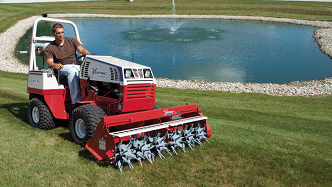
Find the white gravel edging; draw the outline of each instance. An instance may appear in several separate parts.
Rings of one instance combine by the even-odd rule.
[[[213,90],[218,91],[222,91],[238,93],[246,92],[247,93],[261,93],[270,95],[293,96],[324,96],[332,94],[332,79],[330,78],[325,79],[321,80],[303,81],[296,81],[291,83],[285,84],[263,83],[246,83],[216,82],[210,82],[190,80],[172,80],[165,78],[157,78],[157,86],[160,87],[176,88],[183,89]]]
[[[240,92],[262,93],[272,95],[305,96],[315,96],[332,95],[332,78],[327,78],[322,80],[302,81],[297,81],[286,84],[276,84],[242,83],[220,82],[212,82],[185,80],[174,80],[161,78],[157,78],[157,87],[166,87],[186,89],[215,90],[219,91]],[[314,37],[322,51],[330,57],[332,58],[332,22],[320,21],[312,21],[292,19],[282,18],[258,17],[250,16],[233,16],[211,15],[126,15],[90,14],[50,14],[47,16],[54,18],[84,18],[88,17],[105,18],[146,18],[165,19],[169,18],[186,19],[212,19],[235,20],[256,21],[277,22],[309,26],[321,28],[315,32]],[[33,22],[41,16],[35,16],[22,20],[21,20],[4,32],[0,34],[0,41],[4,41],[0,47],[0,70],[11,72],[28,73],[28,66],[20,62],[15,56],[15,48],[19,40],[33,24]]]
[[[34,16],[23,20],[21,20],[12,26],[4,32],[0,34],[0,41],[2,41],[0,48],[1,53],[0,56],[0,70],[4,71],[13,72],[24,73],[28,73],[28,67],[26,64],[22,64],[20,60],[15,57],[15,50],[17,43],[18,45],[19,40],[33,24],[33,23],[36,19],[40,17],[41,16]]]

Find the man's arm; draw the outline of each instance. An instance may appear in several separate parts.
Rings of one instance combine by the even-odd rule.
[[[82,45],[81,45],[77,47],[77,51],[78,51],[82,54],[84,55],[89,54],[89,51],[85,49]]]
[[[46,59],[46,61],[49,67],[53,67],[51,68],[59,70],[63,68],[63,65],[58,63],[54,63],[54,62],[53,58],[50,58]]]

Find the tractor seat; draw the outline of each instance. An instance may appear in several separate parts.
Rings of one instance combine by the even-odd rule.
[[[58,82],[58,84],[65,85],[63,86],[68,86],[68,81],[67,76],[59,75],[59,74],[58,70],[54,69],[53,70],[54,74]]]

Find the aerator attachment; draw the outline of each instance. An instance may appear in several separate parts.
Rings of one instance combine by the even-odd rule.
[[[130,161],[139,161],[142,167],[141,159],[147,159],[153,165],[154,157],[159,156],[161,160],[166,157],[161,152],[165,152],[172,156],[171,150],[177,155],[176,149],[178,148],[182,149],[185,153],[185,147],[189,147],[191,150],[197,144],[203,146],[202,140],[206,141],[210,144],[207,138],[207,133],[205,133],[206,125],[202,127],[198,121],[194,123],[190,123],[167,128],[167,132],[163,136],[157,129],[155,132],[156,135],[154,137],[151,132],[144,133],[144,137],[140,134],[132,135],[130,137],[130,141],[123,143],[122,139],[119,138],[119,142],[116,146],[116,161],[115,165],[120,171],[122,174],[122,168],[126,163],[132,171],[134,168]]]
[[[211,135],[211,130],[207,122],[207,117],[203,116],[200,110],[194,104],[162,109],[158,109],[127,114],[123,114],[120,116],[112,116],[102,117],[101,121],[96,128],[94,136],[88,141],[85,147],[100,160],[109,164],[114,164],[122,173],[124,165],[128,165],[131,170],[134,169],[132,162],[139,162],[142,167],[142,160],[147,159],[152,165],[155,157],[162,159],[166,158],[164,152],[172,156],[172,152],[177,155],[177,150],[182,149],[185,153],[185,148],[188,147],[191,149],[197,144],[203,146],[202,140],[211,143],[207,140]]]

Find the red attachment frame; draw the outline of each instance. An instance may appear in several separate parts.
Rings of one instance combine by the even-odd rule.
[[[99,160],[109,164],[114,164],[109,160],[116,155],[116,145],[119,141],[120,138],[124,141],[129,141],[131,136],[122,137],[116,137],[112,132],[143,127],[149,127],[153,125],[160,124],[167,122],[171,122],[173,117],[179,116],[183,118],[184,122],[188,118],[198,116],[204,116],[194,103],[191,105],[187,105],[168,108],[152,110],[112,116],[103,117],[98,125],[92,138],[88,140],[85,147]],[[201,125],[206,124],[206,133],[208,133],[208,139],[211,135],[211,130],[205,119],[200,122]],[[173,128],[165,128],[161,130],[164,135],[168,130],[173,130]],[[139,134],[143,136],[145,132]]]

